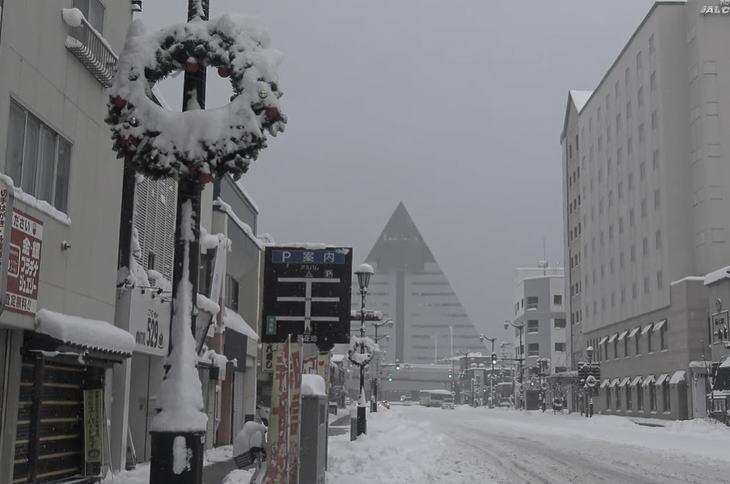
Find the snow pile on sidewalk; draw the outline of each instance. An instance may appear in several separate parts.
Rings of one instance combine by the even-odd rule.
[[[327,473],[327,484],[417,483],[443,482],[443,447],[448,444],[444,436],[434,434],[430,424],[427,420],[416,421],[399,418],[400,411],[389,410],[368,415],[368,434],[351,443],[349,434],[329,438],[329,469]]]

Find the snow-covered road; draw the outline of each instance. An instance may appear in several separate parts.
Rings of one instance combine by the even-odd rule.
[[[598,416],[588,419],[575,415],[554,415],[550,412],[519,412],[510,410],[461,407],[454,411],[416,407],[394,407],[390,410],[369,416],[370,436],[352,443],[344,436],[331,439],[329,483],[455,483],[493,482],[504,483],[600,482],[623,483],[718,483],[730,481],[730,428],[701,421],[671,423],[665,428],[639,426],[622,417]]]

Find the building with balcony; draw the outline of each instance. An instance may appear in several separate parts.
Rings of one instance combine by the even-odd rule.
[[[602,380],[597,410],[604,413],[672,418],[702,417],[704,408],[692,404],[686,373],[693,361],[705,360],[709,342],[707,323],[706,292],[702,276],[726,265],[730,255],[729,234],[728,157],[721,130],[730,115],[720,101],[730,94],[730,62],[722,47],[730,35],[722,8],[703,9],[704,4],[693,0],[686,2],[655,2],[594,90],[589,93],[570,92],[561,136],[562,154],[565,255],[571,266],[566,278],[573,364],[585,359],[584,349],[591,345],[601,366]]]
[[[0,199],[0,221],[13,227],[4,239],[6,251],[3,255],[4,303],[0,323],[0,482],[53,482],[97,477],[114,462],[119,469],[120,452],[110,458],[108,450],[101,451],[108,417],[102,409],[110,407],[116,368],[126,365],[135,345],[133,337],[113,325],[121,190],[122,163],[116,158],[105,122],[107,87],[132,18],[130,1],[102,2],[98,0],[47,2],[34,0],[0,3],[0,153],[4,154],[0,167],[7,185]]]

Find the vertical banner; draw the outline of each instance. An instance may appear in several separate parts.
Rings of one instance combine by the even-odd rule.
[[[6,273],[8,264],[8,243],[11,237],[12,223],[12,217],[14,201],[14,188],[6,182],[4,178],[0,178],[0,274]],[[0,314],[4,308],[7,280],[5,277],[0,277]],[[0,0],[0,10],[2,4],[2,0]]]
[[[268,433],[268,443],[267,466],[263,484],[279,484],[287,482],[287,464],[289,419],[289,343],[282,344],[272,344],[273,379],[271,401],[271,410]]]
[[[101,464],[102,460],[103,426],[103,389],[83,390],[84,422],[84,459],[87,469],[90,464]]]
[[[37,309],[37,302],[43,230],[43,222],[18,210],[13,210],[12,227],[8,250],[7,280],[5,306],[6,310],[35,317]]]
[[[317,368],[318,360],[316,355],[314,356],[310,356],[302,359],[302,374],[318,374]]]
[[[301,413],[301,387],[302,365],[302,343],[290,343],[290,370],[289,375],[290,379],[289,392],[290,415],[289,424],[289,450],[288,454],[289,464],[289,484],[298,484],[299,480],[299,469]]]

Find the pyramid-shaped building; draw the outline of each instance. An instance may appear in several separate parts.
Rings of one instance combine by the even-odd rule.
[[[375,268],[375,274],[370,283],[367,300],[367,308],[382,311],[385,319],[394,319],[394,327],[387,331],[391,335],[389,340],[381,339],[380,346],[386,353],[385,360],[421,364],[439,361],[466,351],[484,351],[484,346],[479,342],[478,333],[465,311],[449,282],[402,202],[396,208],[365,260]],[[353,286],[353,309],[359,309],[360,299],[357,284]]]

